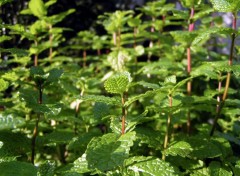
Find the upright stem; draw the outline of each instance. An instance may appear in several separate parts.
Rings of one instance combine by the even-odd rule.
[[[49,24],[49,34],[50,32],[49,39],[50,46],[49,50],[49,54],[50,62],[52,60],[52,56],[53,50],[52,46],[53,38],[52,30],[52,26],[53,25]]]
[[[34,164],[35,154],[36,143],[36,139],[38,134],[38,130],[39,122],[41,115],[39,112],[37,115],[37,117],[34,130],[33,130],[32,145],[32,151],[31,160],[32,164]],[[39,98],[38,103],[41,104],[42,104],[43,90],[42,86],[40,83],[38,90],[39,88]]]
[[[121,118],[122,122],[122,128],[121,133],[122,135],[125,134],[125,123],[127,114],[127,110],[124,106],[126,99],[125,95],[126,96],[123,92],[122,98],[121,96],[122,106],[122,120]]]
[[[189,76],[191,72],[191,50],[190,45],[187,49],[187,72]],[[194,22],[191,21],[194,15],[194,9],[192,6],[190,14],[190,23],[188,27],[188,31],[191,32],[194,30]],[[187,116],[187,130],[188,134],[190,134],[191,122],[190,111],[188,111]],[[191,89],[192,85],[191,86],[191,81],[188,81],[187,86],[187,93],[190,97],[191,93]]]
[[[172,113],[171,115],[171,111],[168,115],[167,121],[166,132],[164,142],[164,149],[166,149],[168,145],[170,136],[171,121]],[[172,96],[170,93],[169,98],[169,107],[171,110],[172,106]],[[165,155],[164,156],[163,154],[162,159],[165,160]]]
[[[80,102],[76,101],[75,114],[75,118],[78,118],[79,117],[80,107]],[[77,134],[78,130],[77,129],[77,124],[75,121],[74,128],[74,134]],[[84,92],[84,89],[83,89],[80,94],[80,96],[83,96]]]
[[[34,66],[37,66],[38,64],[38,56],[37,52],[34,56]],[[37,48],[38,44],[37,40],[33,41],[35,42],[35,45]]]
[[[117,37],[117,45],[119,49],[121,45],[121,29],[119,27]]]
[[[83,51],[83,68],[87,67],[86,66],[86,62],[87,52],[85,48]]]
[[[116,32],[114,32],[112,38],[113,36],[113,40],[115,47],[117,44],[117,36]]]
[[[210,132],[210,136],[213,136],[215,129],[217,125],[217,122],[221,113],[221,111],[224,105],[225,101],[227,97],[229,87],[230,83],[231,76],[231,72],[228,72],[227,75],[225,87],[224,92],[222,97],[222,101],[221,101],[217,110],[217,111],[213,124],[212,128]],[[231,45],[229,57],[228,64],[230,66],[232,66],[233,57],[233,53],[235,41],[236,35],[235,33],[232,33],[231,38]],[[237,28],[236,23],[237,25],[237,16],[234,12],[233,16],[233,20],[232,29],[236,30]]]

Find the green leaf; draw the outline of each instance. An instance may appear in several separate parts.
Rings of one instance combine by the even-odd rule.
[[[170,145],[164,152],[165,155],[169,155],[176,156],[178,155],[182,157],[186,157],[190,155],[189,154],[193,151],[193,149],[190,144],[184,141],[176,141],[178,142],[174,142],[171,144]]]
[[[222,152],[220,148],[219,147],[219,143],[218,145],[201,136],[196,136],[189,138],[186,142],[190,144],[193,149],[193,150],[190,155],[192,156],[190,157],[196,157],[200,159],[209,158],[214,158],[222,156]]]
[[[112,105],[121,106],[121,99],[118,97],[108,97],[100,95],[83,95],[85,96],[80,96],[79,99],[85,101],[90,101],[104,103],[108,105]]]
[[[88,162],[88,167],[91,169],[97,169],[104,172],[104,171],[116,169],[118,167],[122,166],[124,162],[124,160],[128,158],[129,154],[130,148],[133,144],[133,142],[135,139],[135,132],[131,132],[123,135],[119,137],[119,135],[111,133],[105,135],[99,138],[94,138],[88,145],[86,152],[87,155],[86,158]]]
[[[123,73],[120,73],[111,77],[106,81],[105,80],[104,86],[107,92],[115,94],[119,94],[121,95],[127,90],[128,84],[129,84],[131,79],[130,77],[130,73],[126,72],[121,72]]]
[[[234,30],[230,28],[226,28],[222,27],[221,28],[215,27],[211,27],[213,28],[204,29],[203,31],[199,31],[197,34],[197,35],[194,39],[192,43],[192,45],[197,45],[203,40],[207,40],[205,39],[211,38],[209,37],[213,34],[218,34],[231,35],[234,31]]]
[[[68,11],[60,13],[56,15],[55,15],[45,18],[46,21],[51,24],[54,25],[60,22],[67,16],[75,12],[75,9],[69,9]]]
[[[143,94],[141,94],[131,97],[125,102],[124,106],[127,107],[134,102],[143,98],[148,97],[154,96],[156,93],[160,91],[159,89],[157,90],[152,90],[148,91]]]
[[[46,83],[50,83],[58,81],[62,74],[63,74],[63,70],[55,69],[53,69],[48,72],[49,74],[49,76],[47,78]]]
[[[237,12],[240,8],[240,0],[210,0],[213,5],[213,8],[218,11],[221,12]]]
[[[170,33],[173,37],[175,41],[179,43],[185,45],[183,46],[189,47],[192,43],[197,35],[198,34],[194,31],[190,32],[186,31],[174,31],[170,32]]]
[[[184,6],[190,8],[197,6],[201,4],[202,0],[183,0],[181,1],[183,5]]]
[[[171,75],[173,76],[166,77],[164,81],[164,85],[172,85],[176,84],[176,76],[175,75]]]
[[[12,38],[9,36],[3,35],[1,36],[0,37],[0,43],[7,40],[11,40]]]
[[[0,0],[0,6],[1,6],[9,2],[14,1],[12,0]]]
[[[0,91],[3,91],[7,89],[9,85],[10,84],[6,81],[2,79],[0,79]]]
[[[11,162],[4,162],[0,163],[0,167],[1,173],[0,171],[0,176],[37,176],[37,168],[33,165],[29,163],[21,162],[17,161],[13,161]]]
[[[24,56],[28,56],[29,53],[27,53],[29,52],[23,49],[13,48],[6,49],[0,48],[0,52],[12,53],[10,54],[15,55],[16,55],[20,57]]]
[[[158,176],[156,175],[167,176],[176,176],[180,174],[179,171],[168,163],[164,161],[159,159],[160,158],[146,157],[144,161],[143,158],[144,157],[139,157],[139,161],[140,160],[138,163],[138,157],[134,157],[134,161],[137,163],[131,165],[127,167],[127,171],[128,175],[140,175],[147,176],[151,175]],[[131,160],[133,158],[131,158],[127,160]]]
[[[96,118],[100,119],[108,115],[109,115],[109,106],[105,103],[97,102],[96,104],[95,102],[93,109],[93,113]]]
[[[145,50],[143,46],[141,45],[139,45],[134,48],[136,53],[136,56],[140,56],[144,54]]]
[[[139,85],[138,84],[143,86],[144,87],[151,88],[152,89],[156,89],[160,88],[159,84],[156,84],[143,81],[140,81],[133,84]]]
[[[12,114],[4,115],[5,114],[0,114],[0,130],[13,129],[21,126],[25,124],[25,120],[24,119],[20,117],[16,117]]]
[[[233,174],[230,170],[221,166],[221,163],[214,161],[210,163],[209,168],[209,174],[212,176],[232,176]]]
[[[42,18],[47,15],[47,11],[45,6],[44,5],[43,1],[41,0],[31,0],[29,3],[29,8],[33,14],[37,17],[41,19]]]
[[[0,140],[3,144],[3,145],[0,149],[0,159],[2,159],[6,158],[12,160],[12,159],[17,157],[22,156],[27,153],[30,152],[31,148],[30,147],[30,139],[25,136],[25,134],[19,133],[13,133],[5,131],[0,131]]]
[[[56,0],[50,0],[45,3],[45,7],[47,8],[52,5],[56,3],[58,1]]]
[[[47,160],[42,164],[41,164],[39,168],[38,167],[38,171],[37,176],[54,176],[54,171],[56,166],[55,162]]]
[[[19,77],[16,73],[15,71],[8,71],[10,72],[6,72],[3,76],[2,74],[2,78],[4,78],[6,80],[13,81],[13,82],[19,79]],[[1,78],[0,81],[1,82]],[[1,83],[0,84],[1,86]]]
[[[86,154],[84,153],[81,157],[74,161],[74,167],[70,168],[72,169],[70,170],[81,174],[81,173],[85,173],[90,172],[94,169],[89,169],[88,162],[86,158]]]

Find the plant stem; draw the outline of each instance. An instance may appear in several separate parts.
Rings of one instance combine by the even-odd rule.
[[[225,86],[224,92],[222,97],[222,101],[219,103],[217,111],[213,124],[212,128],[210,132],[210,136],[213,136],[215,129],[217,125],[217,122],[221,113],[222,108],[223,108],[225,101],[227,97],[229,87],[230,83],[231,76],[231,72],[228,72],[227,75]],[[234,49],[236,34],[234,33],[232,33],[231,38],[231,45],[229,58],[228,63],[229,66],[232,66],[233,57]],[[235,12],[233,15],[233,22],[232,29],[236,30],[237,18]]]
[[[127,113],[126,107],[125,109],[124,105],[126,100],[126,96],[125,98],[126,94],[123,93],[122,98],[121,96],[122,106],[122,117],[121,122],[122,120],[122,126],[121,133],[122,135],[125,134],[125,125]]]
[[[170,134],[171,122],[171,118],[172,116],[171,111],[168,115],[166,128],[166,132],[164,142],[164,146],[163,146],[165,150],[167,147],[169,142]],[[171,110],[172,106],[172,96],[170,93],[169,98],[169,107]],[[165,160],[165,155],[164,156],[163,154],[162,159]]]
[[[87,53],[85,49],[83,51],[83,68],[87,67],[86,66],[86,61]]]
[[[36,143],[36,139],[38,134],[38,130],[39,122],[41,115],[39,112],[37,115],[37,117],[34,130],[33,130],[32,145],[32,150],[31,161],[33,165],[34,163],[35,153]],[[39,90],[39,97],[38,104],[42,104],[43,90],[41,83],[38,88]]]
[[[38,56],[37,52],[34,56],[34,66],[37,66],[38,64]],[[35,42],[35,45],[37,48],[38,44],[37,40],[33,41]]]
[[[49,54],[50,62],[52,61],[52,56],[53,50],[52,46],[53,38],[52,30],[52,26],[53,25],[49,24],[49,34],[50,32],[49,39],[50,46],[49,50]]]
[[[189,76],[191,72],[191,50],[190,45],[187,49],[187,72]],[[191,32],[194,30],[194,22],[191,21],[194,15],[194,9],[192,6],[190,14],[190,23],[188,27],[188,31]],[[189,112],[188,110],[187,117],[187,133],[190,134],[191,122],[190,110]],[[187,92],[188,96],[191,96],[191,90],[192,84],[191,86],[191,81],[188,81],[187,86]]]

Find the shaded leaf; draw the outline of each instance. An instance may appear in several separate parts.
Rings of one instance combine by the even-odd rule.
[[[54,171],[56,166],[55,162],[47,160],[42,164],[41,164],[39,168],[38,167],[38,171],[37,176],[54,176]]]
[[[90,101],[99,102],[111,105],[114,105],[121,106],[121,99],[118,97],[108,97],[100,95],[83,95],[85,96],[80,96],[79,99],[85,101]]]
[[[0,130],[13,129],[21,126],[25,124],[25,120],[24,119],[20,117],[16,117],[12,114],[4,115],[5,114],[0,114]]]
[[[193,151],[193,149],[190,144],[184,141],[178,141],[176,142],[172,143],[174,144],[170,144],[170,145],[164,152],[165,155],[169,155],[178,156],[186,157],[190,155],[189,154]]]
[[[37,168],[33,165],[29,163],[21,162],[17,161],[14,161],[10,162],[4,162],[0,163],[0,167],[1,173],[0,171],[0,176],[13,176],[17,175],[18,176],[37,176]]]
[[[123,135],[119,137],[119,135],[111,133],[105,135],[99,138],[94,138],[88,145],[86,152],[87,155],[86,158],[88,162],[88,165],[90,169],[97,169],[101,171],[104,171],[116,169],[117,167],[122,166],[125,159],[128,158],[129,154],[130,148],[133,144],[133,142],[135,139],[135,132],[131,132]]]
[[[210,163],[209,168],[209,174],[212,176],[232,176],[233,174],[232,172],[221,166],[221,163],[213,161],[213,162]]]

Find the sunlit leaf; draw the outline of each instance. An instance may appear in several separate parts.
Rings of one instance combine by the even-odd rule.
[[[39,18],[42,18],[47,15],[47,11],[45,6],[44,5],[43,1],[41,0],[31,0],[29,3],[29,8],[34,15]]]
[[[128,72],[122,72],[124,73],[120,73],[111,77],[106,81],[105,80],[104,86],[107,92],[115,94],[122,94],[127,90],[128,84],[129,84],[131,80],[130,75]]]

